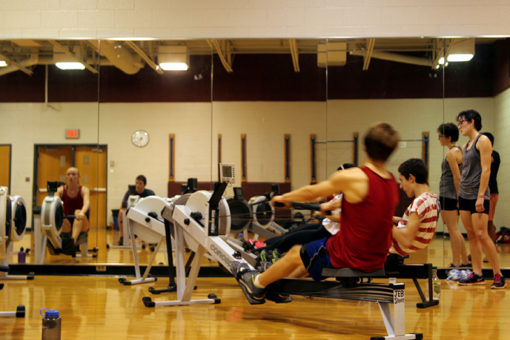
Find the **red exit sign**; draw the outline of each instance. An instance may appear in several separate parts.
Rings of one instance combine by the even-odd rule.
[[[66,139],[79,139],[79,129],[66,129]]]

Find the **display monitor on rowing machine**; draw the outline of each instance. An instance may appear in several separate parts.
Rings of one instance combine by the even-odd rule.
[[[57,181],[47,181],[47,191],[49,196],[53,196],[56,191],[57,193],[58,188],[61,184],[61,182]]]
[[[234,183],[235,179],[235,169],[234,164],[223,163],[219,163],[219,181],[222,182],[230,183]]]
[[[136,186],[131,184],[129,186],[128,184],[128,189],[129,195],[138,195],[138,193],[136,191]]]

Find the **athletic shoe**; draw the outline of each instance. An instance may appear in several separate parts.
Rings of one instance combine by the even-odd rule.
[[[264,248],[259,254],[260,261],[263,262],[268,262],[270,261],[268,255],[269,255],[267,251]]]
[[[467,285],[465,286],[474,285],[481,285],[485,284],[485,279],[484,281],[483,275],[478,275],[473,272],[471,272],[471,274],[467,277],[463,279],[459,280],[459,285]]]
[[[67,239],[62,239],[62,253],[66,254],[67,255],[72,255],[76,253],[76,249],[75,247],[74,240],[71,238],[65,238]]]
[[[491,289],[501,289],[506,288],[506,284],[505,279],[502,275],[498,274],[495,274],[493,280],[493,284],[491,285]]]
[[[272,252],[272,260],[271,258],[272,263],[274,263],[281,258],[281,256],[280,252],[276,249],[275,248]]]
[[[123,237],[122,235],[119,239],[118,244],[120,246],[124,245],[123,244]]]
[[[253,270],[244,262],[238,261],[234,261],[231,265],[231,271],[236,279],[247,299],[250,304],[261,304],[265,303],[264,297],[265,293],[265,289],[261,288],[255,287],[254,282],[256,275],[259,274],[257,271]]]
[[[257,267],[257,270],[262,273],[263,272],[270,268],[273,263],[274,262],[266,261],[260,261]]]

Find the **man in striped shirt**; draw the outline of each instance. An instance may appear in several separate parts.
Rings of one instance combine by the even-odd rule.
[[[398,169],[401,189],[405,192],[408,197],[416,197],[406,210],[402,217],[394,217],[394,222],[399,224],[393,228],[392,235],[393,241],[390,249],[390,253],[395,253],[404,256],[424,248],[431,242],[435,235],[437,221],[439,212],[437,196],[431,192],[427,182],[427,168],[421,159],[409,159],[401,164]]]

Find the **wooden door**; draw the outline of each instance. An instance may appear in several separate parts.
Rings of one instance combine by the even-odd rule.
[[[0,186],[10,187],[10,176],[11,146],[9,145],[0,145]]]
[[[65,182],[66,170],[72,166],[72,146],[66,146],[37,146],[37,172],[36,205],[41,207],[43,199],[47,196],[47,181],[58,181]]]
[[[90,189],[90,225],[92,230],[104,230],[106,227],[106,168],[107,168],[106,146],[75,146],[74,166],[80,170],[80,183]]]

